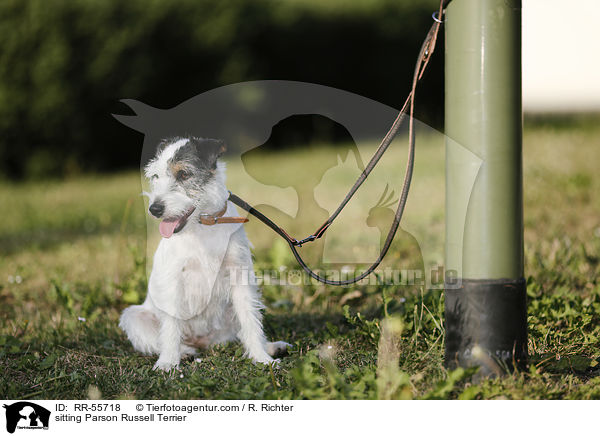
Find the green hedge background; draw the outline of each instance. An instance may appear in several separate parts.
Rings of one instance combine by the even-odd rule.
[[[66,176],[85,171],[110,171],[138,166],[142,137],[111,118],[111,113],[130,113],[118,100],[130,97],[160,108],[169,108],[212,88],[241,81],[273,79],[306,81],[343,89],[398,107],[408,92],[415,59],[422,41],[431,23],[431,12],[436,9],[436,0],[47,0],[1,0],[0,5],[0,178],[16,179]],[[440,127],[443,104],[443,48],[439,50],[418,95],[418,119]]]

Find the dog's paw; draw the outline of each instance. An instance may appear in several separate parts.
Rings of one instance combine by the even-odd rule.
[[[186,345],[182,345],[180,348],[180,358],[192,357],[198,354],[196,349],[190,346]]]
[[[170,361],[164,360],[159,359],[153,366],[153,370],[156,371],[161,370],[159,371],[169,372],[173,370],[178,370],[179,368],[179,363]]]
[[[274,360],[270,355],[263,351],[259,352],[261,353],[256,352],[258,353],[250,354],[249,356],[254,364],[262,364],[267,365],[271,364]]]
[[[276,342],[268,342],[266,346],[267,353],[272,357],[276,357],[284,355],[287,353],[288,348],[292,348],[292,345],[286,342],[282,341],[278,341]]]
[[[259,365],[263,365],[267,367],[270,366],[275,369],[275,368],[279,368],[281,361],[280,359],[275,359],[269,358],[267,359],[260,359],[262,360],[253,359],[254,364]]]

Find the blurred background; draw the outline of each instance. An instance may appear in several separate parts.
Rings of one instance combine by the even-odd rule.
[[[310,82],[348,90],[396,108],[407,92],[415,58],[436,6],[437,0],[253,0],[131,0],[2,0],[0,7],[0,178],[12,180],[66,176],[92,170],[109,172],[138,165],[141,137],[118,123],[109,114],[129,112],[118,100],[129,97],[159,108],[169,108],[214,87],[250,80],[278,79]],[[524,107],[529,113],[567,113],[600,110],[599,58],[594,55],[600,32],[593,22],[600,8],[595,0],[576,0],[566,9],[556,0],[525,0],[523,7],[523,61]],[[443,50],[439,50],[419,91],[418,118],[436,128],[443,129]]]
[[[132,98],[159,108],[170,108],[196,95],[219,86],[250,80],[279,79],[311,82],[347,90],[392,106],[400,105],[407,92],[415,58],[431,21],[431,11],[436,9],[436,0],[329,0],[325,2],[313,0],[131,0],[7,0],[0,3],[0,171],[4,178],[15,179],[70,175],[90,170],[111,171],[138,166],[142,138],[113,120],[110,113],[129,113],[119,99]],[[440,127],[443,119],[443,56],[438,55],[420,95],[419,118]]]

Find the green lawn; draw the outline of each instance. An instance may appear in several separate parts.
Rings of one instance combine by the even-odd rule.
[[[600,127],[595,123],[554,126],[539,124],[526,130],[524,139],[525,211],[525,251],[528,285],[530,366],[527,371],[473,385],[468,380],[472,371],[446,371],[443,366],[443,296],[440,291],[362,284],[345,289],[313,284],[284,286],[274,281],[262,287],[266,306],[264,328],[271,339],[288,341],[295,346],[276,369],[254,365],[243,357],[240,344],[218,346],[181,365],[181,372],[166,374],[151,371],[155,358],[136,354],[117,325],[121,309],[145,297],[147,251],[151,253],[156,238],[155,223],[151,222],[147,247],[146,219],[138,172],[47,182],[0,185],[0,202],[3,211],[0,232],[0,397],[13,399],[152,398],[161,399],[222,398],[288,399],[361,398],[530,398],[551,399],[600,398],[600,285],[597,278],[600,271]],[[350,185],[357,170],[355,157],[343,155],[326,173],[314,163],[338,157],[338,151],[326,148],[249,157],[245,164],[234,160],[228,163],[229,188],[253,202],[280,207],[279,217],[295,236],[306,236],[321,224],[322,217]],[[387,263],[412,267],[421,250],[425,265],[441,261],[443,242],[443,140],[439,134],[426,133],[418,143],[416,176],[402,232]],[[403,173],[405,148],[393,148],[350,208],[332,228],[327,244],[306,249],[308,257],[318,258],[318,249],[333,263],[356,259],[369,260],[380,236],[377,226],[365,226],[360,214],[376,205],[386,183],[397,195]],[[297,268],[281,240],[254,221],[246,227],[255,247],[256,269],[287,272]],[[373,146],[360,147],[364,161]]]

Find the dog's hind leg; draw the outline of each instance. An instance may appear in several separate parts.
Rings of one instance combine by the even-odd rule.
[[[140,352],[147,354],[159,354],[159,348],[158,340],[159,330],[159,320],[154,314],[143,306],[139,305],[127,307],[123,312],[120,319],[119,326],[126,334],[135,349]]]
[[[282,341],[275,342],[266,342],[266,351],[270,356],[275,358],[280,357],[286,354],[288,348],[292,348],[292,345],[286,342]]]

